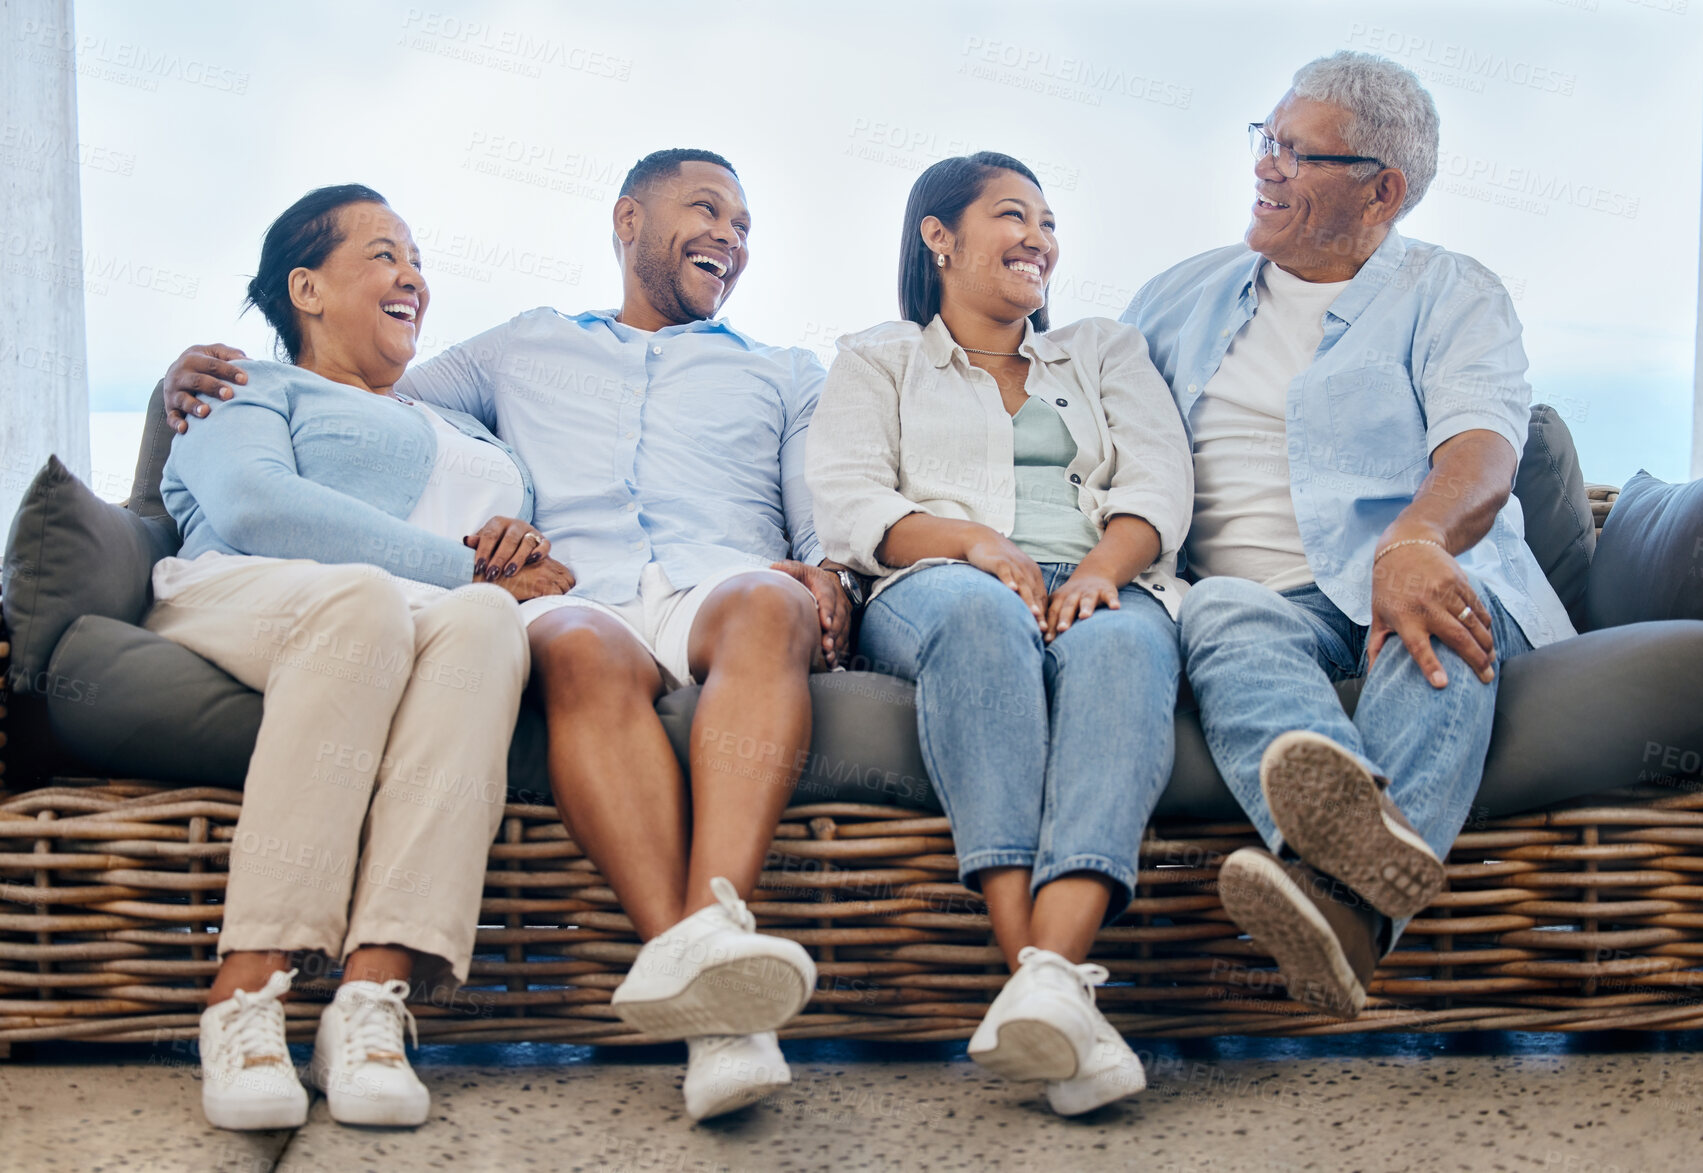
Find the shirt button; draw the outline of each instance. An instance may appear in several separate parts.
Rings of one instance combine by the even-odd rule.
[[[629,512],[636,511],[636,503],[628,503],[624,508]]]
[[[1068,400],[1064,398],[1055,398],[1055,404],[1059,407],[1068,407]]]
[[[1193,383],[1189,383],[1187,390],[1192,393],[1198,390],[1197,385]]]
[[[1225,330],[1221,330],[1221,337],[1225,337],[1229,336],[1230,331],[1227,329],[1223,329]]]
[[[1163,584],[1154,584],[1152,589],[1157,592],[1162,592],[1165,588]]]
[[[625,439],[631,440],[635,438],[636,432],[632,431],[628,431],[625,435]]]
[[[652,351],[653,355],[659,355],[662,353],[662,349],[658,344],[657,346],[653,346]]]
[[[1079,485],[1081,484],[1081,478],[1079,474],[1072,473],[1069,478],[1072,484]]]

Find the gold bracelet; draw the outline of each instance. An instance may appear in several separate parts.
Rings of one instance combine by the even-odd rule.
[[[1386,555],[1392,551],[1405,546],[1420,545],[1431,545],[1443,550],[1446,554],[1450,552],[1443,544],[1431,539],[1406,539],[1390,544],[1376,554],[1374,558],[1374,566]]]

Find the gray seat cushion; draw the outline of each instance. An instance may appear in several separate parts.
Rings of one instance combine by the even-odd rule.
[[[1516,659],[1504,668],[1496,726],[1476,813],[1486,818],[1548,804],[1591,791],[1653,780],[1679,786],[1698,777],[1695,749],[1703,739],[1703,621],[1637,624],[1564,641]],[[78,692],[47,698],[52,731],[90,766],[120,775],[241,786],[260,721],[260,696],[193,654],[141,628],[92,615],[72,623],[52,660],[51,672],[82,684]],[[847,801],[938,811],[917,742],[911,685],[893,678],[862,672],[813,676],[814,729],[810,758],[796,794],[799,802]],[[1233,820],[1241,814],[1210,760],[1191,701],[1185,698],[1177,717],[1177,751],[1173,777],[1159,807],[1159,816]],[[510,750],[510,793],[520,801],[549,802],[543,717],[529,700],[520,715]],[[672,693],[658,707],[677,753],[685,760],[697,688]],[[160,680],[173,681],[169,706],[161,704]],[[1350,709],[1358,691],[1352,681],[1340,689]]]
[[[1587,791],[1651,780],[1696,777],[1696,749],[1703,740],[1703,623],[1641,624],[1554,645],[1507,665],[1478,813],[1486,817],[1547,804]],[[89,766],[116,774],[238,786],[243,780],[261,716],[260,697],[197,656],[132,624],[146,605],[147,566],[171,549],[142,545],[124,598],[65,615],[47,668],[65,685],[45,696],[52,733]],[[917,741],[910,684],[864,672],[813,676],[815,728],[811,753],[797,791],[799,801],[856,801],[938,810]],[[1577,605],[1594,538],[1572,441],[1558,414],[1536,406],[1516,482],[1533,550],[1564,601]],[[1176,754],[1172,780],[1159,805],[1159,816],[1237,820],[1241,813],[1211,762],[1186,683],[1176,717]],[[510,746],[510,790],[517,801],[549,803],[544,720],[530,698],[521,710]],[[155,387],[130,504],[133,517],[159,517],[158,477],[171,441]],[[666,697],[658,708],[677,753],[685,762],[696,688]],[[1349,712],[1358,696],[1358,681],[1337,688]],[[118,530],[168,540],[163,530]],[[160,701],[164,681],[170,681],[170,704]]]

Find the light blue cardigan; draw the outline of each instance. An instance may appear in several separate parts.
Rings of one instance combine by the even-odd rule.
[[[207,418],[194,420],[186,433],[175,437],[162,476],[161,494],[184,539],[178,557],[193,558],[207,551],[314,560],[327,563],[367,562],[406,578],[451,588],[473,582],[474,552],[456,539],[440,536],[405,521],[425,489],[434,466],[438,446],[431,423],[414,408],[286,364],[248,360],[236,363],[250,375],[231,400],[214,402]],[[516,462],[524,489],[520,519],[533,520],[534,490],[529,471],[512,451],[469,414],[430,407],[464,434],[495,445]]]

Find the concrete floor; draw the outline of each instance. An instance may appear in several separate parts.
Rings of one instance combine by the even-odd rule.
[[[894,1048],[868,1044],[788,1044],[794,1087],[732,1118],[693,1127],[681,1111],[681,1053],[546,1046],[424,1049],[416,1065],[433,1094],[433,1118],[417,1131],[353,1129],[334,1124],[316,1099],[307,1125],[295,1133],[241,1134],[212,1130],[201,1120],[195,1055],[187,1048],[42,1046],[0,1062],[0,1170],[231,1170],[247,1173],[365,1169],[690,1171],[695,1170],[1140,1170],[1144,1173],[1483,1170],[1601,1173],[1703,1169],[1703,1035],[1580,1037],[1482,1035],[1211,1041],[1157,1045],[1143,1051],[1151,1087],[1136,1098],[1070,1122],[1053,1117],[1035,1088],[1004,1083],[965,1060],[961,1046]]]

